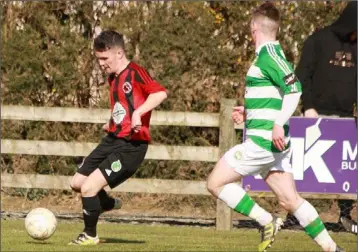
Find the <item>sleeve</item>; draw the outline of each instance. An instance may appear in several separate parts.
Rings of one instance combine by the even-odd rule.
[[[313,108],[312,91],[312,76],[313,76],[316,64],[316,55],[314,43],[314,39],[310,36],[304,43],[299,63],[296,69],[296,73],[299,80],[301,81],[303,90],[302,97],[302,101],[303,109],[305,110]]]
[[[283,91],[285,95],[294,93],[298,93],[302,92],[301,84],[295,74],[292,67],[285,58],[282,51],[281,54],[283,55],[278,55],[277,51],[273,48],[267,48],[267,52],[268,54],[267,59],[265,63],[264,70],[266,77],[270,79],[273,83],[273,84],[277,86]]]
[[[280,112],[275,121],[275,124],[282,126],[286,123],[293,114],[298,106],[301,94],[302,93],[291,93],[293,94],[285,95],[283,98],[282,104],[282,108]]]
[[[135,80],[139,83],[141,88],[145,93],[149,95],[150,94],[162,91],[167,92],[167,90],[157,82],[154,80],[152,78],[148,72],[145,69],[141,68],[135,71]]]

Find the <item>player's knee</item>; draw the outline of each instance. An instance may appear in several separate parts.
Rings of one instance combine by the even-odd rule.
[[[78,185],[70,184],[71,189],[76,192],[81,192],[81,188],[79,187],[76,186]]]
[[[94,186],[93,185],[93,184],[87,181],[86,182],[85,181],[81,187],[81,195],[84,197],[90,197],[95,196],[98,192],[99,190]]]
[[[206,187],[208,191],[212,194],[213,194],[213,189],[214,189],[212,184],[210,180],[207,180]]]
[[[210,178],[207,180],[207,184],[206,185],[207,189],[212,195],[217,196],[218,193],[217,193],[220,187],[213,178],[208,177]]]
[[[81,187],[81,194],[84,196],[88,196],[93,190],[92,186],[88,183],[84,183]]]
[[[89,197],[89,196],[91,193],[91,186],[86,184],[84,184],[81,188],[81,193],[82,197]]]
[[[70,187],[71,187],[73,191],[77,192],[81,192],[81,185],[76,179],[72,179],[70,183]]]

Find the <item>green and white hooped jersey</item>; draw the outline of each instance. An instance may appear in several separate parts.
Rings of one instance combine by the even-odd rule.
[[[246,132],[246,137],[251,139],[255,143],[261,147],[271,152],[281,152],[274,147],[272,140],[272,131],[275,121],[278,116],[282,106],[283,96],[287,94],[302,92],[301,84],[295,75],[292,67],[288,62],[278,41],[266,43],[256,50],[256,57],[249,70],[246,77],[245,98],[246,120],[245,124]],[[288,122],[284,125],[286,141],[288,136],[289,127]]]

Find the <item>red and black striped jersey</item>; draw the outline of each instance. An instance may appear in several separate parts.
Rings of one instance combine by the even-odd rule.
[[[124,138],[134,140],[139,140],[150,141],[149,122],[150,124],[151,110],[141,116],[142,123],[141,130],[136,133],[131,129],[131,120],[133,112],[144,103],[149,95],[161,91],[165,91],[167,90],[154,80],[151,77],[145,69],[138,65],[132,62],[130,62],[126,68],[118,75],[111,75],[108,79],[110,87],[111,119],[110,117],[109,133],[119,138]]]

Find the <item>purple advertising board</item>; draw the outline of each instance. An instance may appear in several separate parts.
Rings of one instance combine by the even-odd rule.
[[[344,193],[353,194],[357,194],[357,166],[356,162],[357,152],[357,129],[356,120],[349,118],[336,118],[320,118],[316,119],[310,118],[294,117],[290,119],[290,129],[292,152],[291,162],[298,192],[317,193],[326,193],[340,194]],[[271,191],[260,176],[248,176],[243,179],[243,186],[250,186],[250,191]]]

